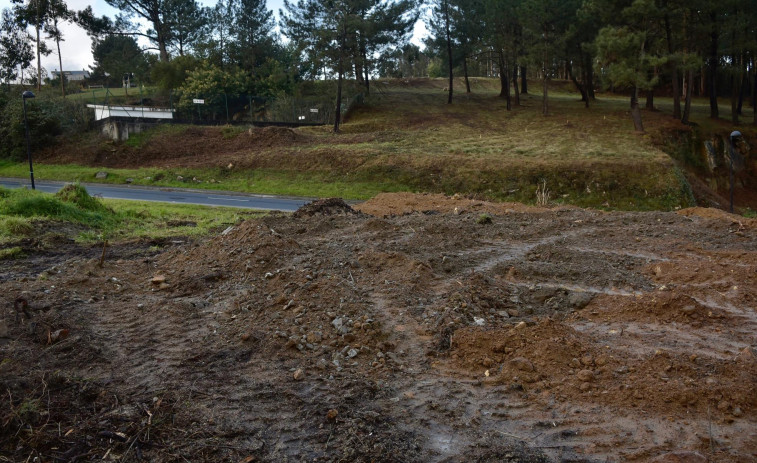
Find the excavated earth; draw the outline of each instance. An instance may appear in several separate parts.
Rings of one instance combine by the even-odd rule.
[[[68,243],[3,266],[0,285],[4,300],[0,314],[0,461],[302,462],[755,462],[757,451],[757,221],[709,209],[690,209],[677,212],[611,213],[573,208],[541,209],[432,195],[384,194],[353,209],[339,200],[316,202],[291,215],[273,215],[244,222],[204,241],[122,244],[108,251],[100,267],[101,249]]]

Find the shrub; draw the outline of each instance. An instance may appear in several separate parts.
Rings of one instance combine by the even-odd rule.
[[[4,140],[0,145],[0,157],[17,161],[26,158],[26,144],[23,108],[23,101],[19,93],[16,99],[13,94],[7,93],[0,100],[0,140]],[[55,136],[61,133],[61,127],[58,116],[54,115],[53,106],[47,100],[27,100],[27,118],[29,129],[29,139],[31,151],[53,144]]]

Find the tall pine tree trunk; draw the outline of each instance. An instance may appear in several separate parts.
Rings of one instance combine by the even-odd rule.
[[[451,39],[450,28],[449,5],[448,0],[444,3],[445,19],[446,41],[448,56],[449,77],[448,92],[448,104],[451,104],[453,99],[453,61]]]
[[[690,123],[689,122],[691,111],[691,105],[693,89],[694,71],[693,69],[689,69],[685,77],[686,81],[686,85],[684,109],[682,117],[682,123],[686,124]]]
[[[338,64],[338,78],[337,95],[335,113],[334,132],[338,133],[339,131],[341,120],[342,89],[343,79],[343,51],[340,51],[340,54]]]
[[[638,102],[638,86],[635,86],[631,97],[631,114],[635,129],[638,132],[643,132],[644,130],[641,117],[641,114]]]
[[[364,40],[361,45],[361,52],[363,60],[364,66],[363,65],[365,87],[366,91],[366,95],[370,95],[369,67],[367,57],[367,52]]]
[[[470,84],[469,79],[467,63],[467,56],[463,56],[463,64],[464,76],[466,88],[466,94],[470,94],[471,92]]]
[[[512,106],[511,98],[509,88],[509,79],[507,69],[507,65],[504,56],[503,52],[500,50],[498,53],[498,63],[500,79],[501,88],[499,96],[506,99],[506,108],[508,111],[511,110]]]
[[[585,74],[585,85],[587,93],[591,100],[596,100],[596,97],[594,89],[593,76],[594,78],[592,58],[590,54],[585,54],[587,55],[583,66]]]
[[[678,68],[678,64],[676,59],[671,59],[670,64],[673,99],[673,117],[677,119],[681,119],[680,94]],[[664,22],[668,52],[671,57],[674,53],[674,49],[672,41],[672,27],[671,27],[669,15],[666,13],[664,17]]]
[[[757,68],[755,69],[754,82],[752,92],[752,99],[753,119],[753,124],[757,126]]]
[[[748,73],[743,67],[740,67],[739,73],[741,74],[740,80],[738,102],[737,109],[737,113],[739,116],[743,115],[742,108],[743,110],[743,105],[745,90],[748,86],[749,82],[747,77]],[[742,65],[744,65],[742,59]]]
[[[731,121],[734,125],[739,123],[739,116],[738,105],[740,81],[738,74],[731,77],[731,83],[732,81],[731,90]]]
[[[718,39],[717,20],[716,13],[712,12],[710,16],[712,21],[711,28],[710,57],[709,55],[708,78],[709,96],[710,108],[710,118],[719,118],[719,112],[717,98],[716,79],[718,60]]]
[[[40,27],[39,23],[35,23],[36,39],[36,45],[37,51],[36,49],[37,65],[37,88],[38,94],[41,90],[41,52],[40,45],[41,47],[40,36]],[[38,17],[36,21],[39,21]],[[39,2],[36,3],[39,5]]]
[[[56,42],[59,60],[60,78],[62,95],[65,99],[66,94],[65,91],[65,79],[62,64],[62,58],[60,48],[60,38],[59,33],[56,37]],[[56,29],[57,31],[57,24]]]
[[[520,66],[521,85],[521,89],[520,93],[523,94],[528,94],[527,75],[527,66],[523,65],[524,66]]]
[[[518,73],[517,71],[518,67],[515,62],[512,67],[513,73],[512,75],[513,79],[514,99],[514,103],[516,106],[520,106],[520,95],[518,81]]]
[[[574,84],[581,95],[581,101],[585,102],[585,107],[588,108],[589,106],[589,98],[584,85],[579,82],[574,74],[572,64],[570,60],[566,60],[566,70],[570,79]]]
[[[543,116],[548,116],[548,52],[547,48],[548,42],[548,30],[546,26],[544,26],[543,31],[544,42],[543,61],[543,91],[542,108],[542,112]]]

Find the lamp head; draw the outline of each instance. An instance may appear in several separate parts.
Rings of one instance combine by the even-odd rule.
[[[22,98],[24,99],[35,98],[35,96],[33,92],[27,90],[22,93]]]

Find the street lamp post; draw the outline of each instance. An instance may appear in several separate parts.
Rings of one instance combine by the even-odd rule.
[[[734,140],[741,137],[743,135],[738,131],[733,131],[730,135],[730,157],[729,170],[730,192],[730,212],[733,213],[734,211],[734,146]]]
[[[33,166],[30,148],[29,129],[27,120],[26,107],[26,100],[30,98],[36,98],[33,92],[27,90],[23,92],[22,96],[23,102],[23,107],[24,119],[25,131],[27,150],[27,155],[29,162],[31,186],[34,191],[35,186],[33,170]]]

